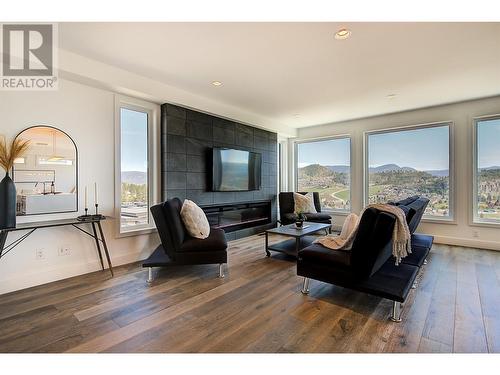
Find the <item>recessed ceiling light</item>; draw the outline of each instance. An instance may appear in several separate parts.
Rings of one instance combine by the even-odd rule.
[[[222,86],[223,84],[222,82],[218,81],[214,81],[213,80],[212,85],[217,86]]]
[[[388,99],[393,99],[398,95],[396,94],[390,94],[386,96]]]
[[[351,32],[349,29],[345,28],[340,28],[335,34],[335,39],[339,40],[343,40],[349,38],[351,34]]]

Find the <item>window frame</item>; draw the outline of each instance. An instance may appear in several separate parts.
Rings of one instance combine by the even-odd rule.
[[[159,202],[160,190],[159,151],[160,153],[159,136],[159,106],[155,104],[138,99],[121,95],[115,95],[115,161],[114,165],[115,175],[115,200],[114,209],[116,221],[116,238],[153,233],[156,229],[150,209],[151,206]],[[148,224],[134,226],[126,229],[122,228],[121,223],[121,108],[140,112],[147,113],[148,117],[148,133],[147,137],[148,145],[148,166],[147,170],[148,180]]]
[[[364,132],[363,159],[363,206],[368,205],[369,199],[369,136],[371,135],[391,133],[416,130],[447,126],[449,130],[449,215],[444,217],[425,215],[422,218],[422,222],[448,224],[457,224],[456,217],[455,171],[455,152],[454,141],[455,143],[454,129],[455,125],[453,121],[447,120],[434,122],[401,126],[372,130]]]
[[[348,210],[338,209],[327,209],[322,207],[322,212],[329,214],[342,215],[347,215],[352,212],[353,206],[353,201],[352,197],[353,189],[353,149],[352,134],[340,134],[335,136],[320,137],[299,139],[294,141],[293,150],[293,180],[294,178],[293,186],[294,192],[298,192],[298,148],[299,144],[344,139],[349,139],[349,162],[350,160],[349,169],[349,186],[350,202],[350,206]]]
[[[478,190],[478,150],[479,152],[478,143],[478,123],[482,121],[495,120],[500,120],[500,114],[495,114],[491,115],[487,115],[474,117],[472,123],[472,189],[470,209],[470,225],[474,226],[491,227],[496,228],[500,227],[500,220],[496,221],[480,220],[478,216],[478,202],[477,198]]]

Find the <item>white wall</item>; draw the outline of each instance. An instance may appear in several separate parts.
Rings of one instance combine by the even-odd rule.
[[[112,92],[61,79],[57,91],[22,92],[8,91],[0,91],[0,134],[10,139],[22,130],[33,125],[51,125],[68,133],[76,142],[79,153],[79,182],[80,192],[87,184],[91,192],[94,181],[98,183],[101,213],[114,216],[114,96]],[[93,239],[70,227],[37,230],[21,244],[0,260],[0,294],[101,269]],[[122,238],[116,238],[115,223],[111,220],[104,223],[104,229],[110,250],[112,261],[115,266],[140,260],[148,256],[159,242],[157,234],[153,234]],[[18,222],[74,217],[75,213],[19,218]],[[71,255],[62,257],[57,255],[58,248],[64,245],[70,245]],[[36,260],[35,249],[44,248],[46,256],[44,260]],[[21,233],[9,234],[7,244],[19,237]],[[80,207],[83,207],[83,194],[79,195]],[[93,194],[88,199],[93,200]]]
[[[455,174],[455,223],[446,224],[426,222],[421,223],[418,231],[434,235],[436,242],[500,250],[500,226],[494,227],[471,225],[472,197],[472,143],[473,117],[500,113],[500,97],[496,97],[397,113],[368,118],[299,129],[298,138],[290,140],[291,146],[295,140],[347,134],[351,136],[352,144],[352,211],[359,213],[363,205],[363,148],[364,132],[372,130],[445,121],[452,121],[454,125]],[[289,163],[289,185],[293,180],[293,163]],[[341,225],[345,216],[335,215],[335,224]],[[473,231],[477,231],[479,237],[473,238]]]

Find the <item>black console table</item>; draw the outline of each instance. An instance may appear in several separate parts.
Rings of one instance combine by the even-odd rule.
[[[87,235],[95,239],[95,241],[102,269],[105,270],[101,246],[102,243],[111,275],[113,276],[113,270],[108,249],[102,228],[101,221],[105,219],[105,217],[97,218],[98,217],[84,221],[80,221],[75,218],[73,219],[67,219],[18,224],[15,228],[9,228],[0,230],[0,259],[12,250],[35,231],[39,229],[44,229],[65,226],[72,226]],[[29,231],[8,245],[6,245],[7,237],[10,232],[15,232],[18,231]],[[92,228],[92,233],[80,227],[80,225],[90,224]]]

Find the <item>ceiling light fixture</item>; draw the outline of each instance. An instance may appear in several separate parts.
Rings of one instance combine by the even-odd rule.
[[[350,37],[351,36],[351,32],[349,29],[345,28],[340,28],[335,34],[335,39],[340,40],[344,40]]]
[[[394,94],[390,94],[386,96],[388,99],[393,99],[398,95]]]
[[[212,85],[217,86],[222,86],[223,84],[222,82],[218,81],[214,81],[213,80]]]

